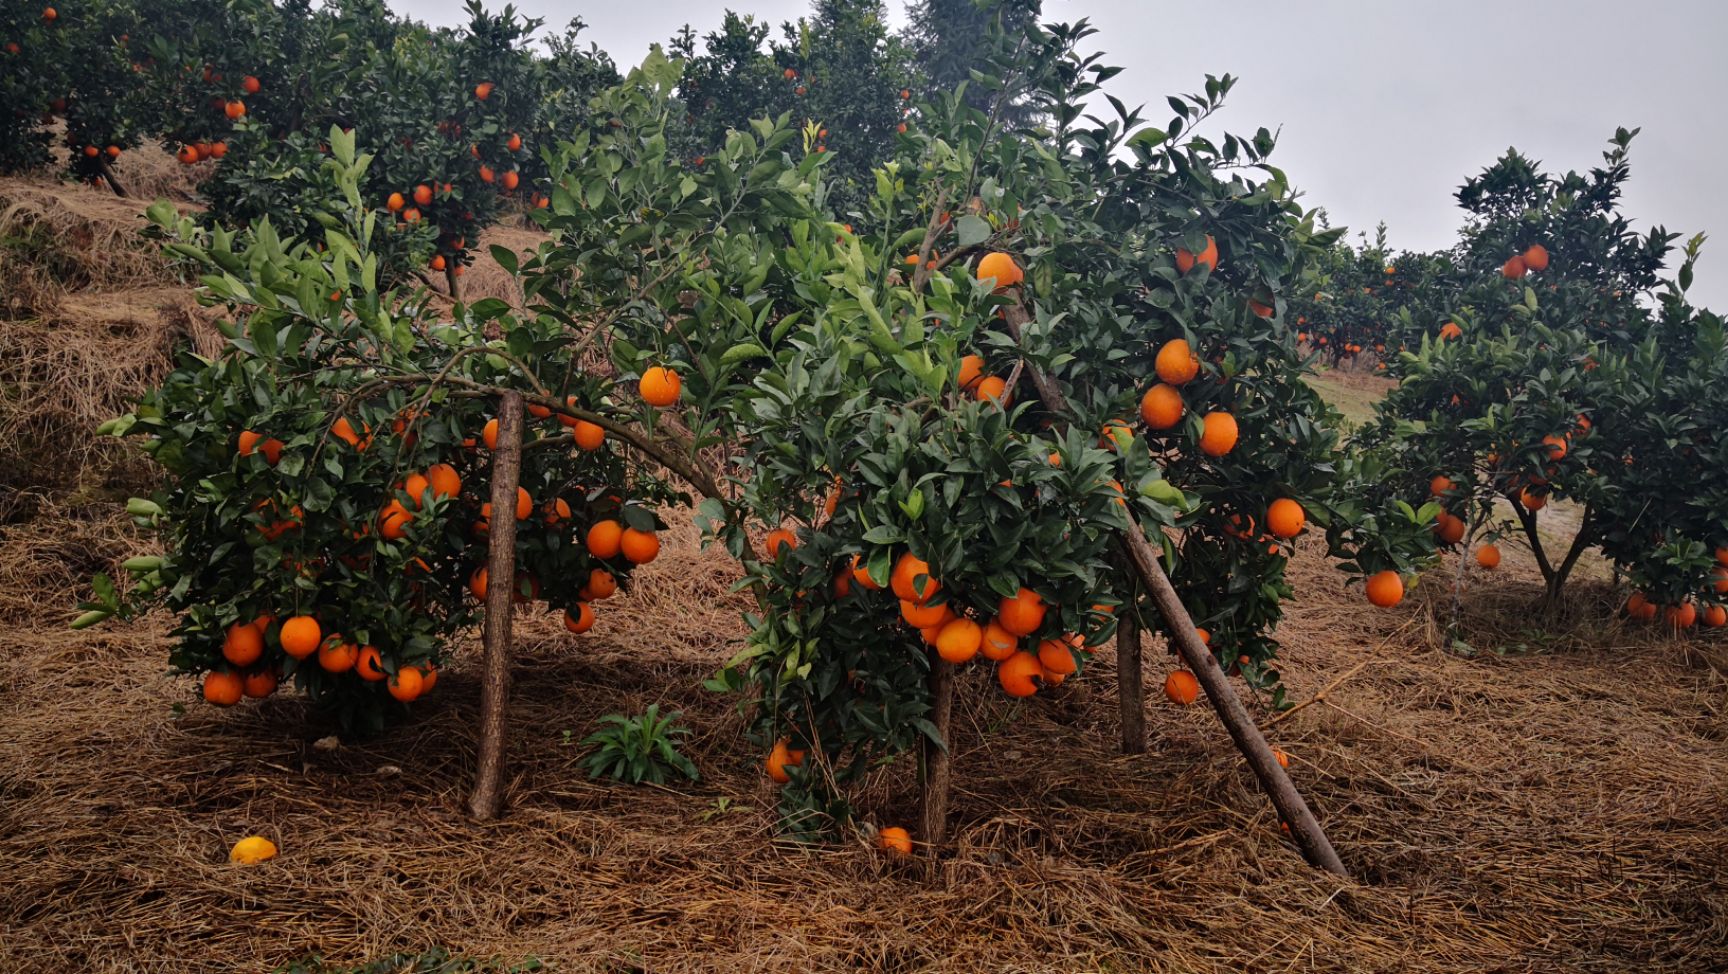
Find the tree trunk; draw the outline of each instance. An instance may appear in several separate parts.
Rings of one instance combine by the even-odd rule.
[[[507,742],[506,709],[508,696],[515,576],[516,503],[520,474],[523,403],[520,393],[507,392],[501,397],[497,443],[492,455],[491,516],[489,531],[481,723],[476,775],[468,810],[474,818],[483,820],[498,817],[502,806],[505,751]]]
[[[940,745],[925,737],[921,743],[921,788],[920,833],[929,855],[934,857],[945,840],[951,767],[952,719],[954,696],[954,666],[932,655],[932,668],[930,676],[932,707],[930,718],[942,738]]]
[[[458,285],[457,268],[460,266],[456,257],[453,254],[447,263],[445,273],[449,296],[455,301],[460,301]]]
[[[1141,531],[1133,530],[1122,533],[1123,543],[1144,586],[1148,589],[1180,653],[1196,677],[1221,720],[1273,802],[1281,820],[1288,825],[1299,849],[1309,863],[1347,879],[1349,874],[1318,823],[1237,696],[1211,651],[1202,643],[1184,606],[1158,561],[1156,553]]]
[[[1137,607],[1132,601],[1125,609],[1117,631],[1118,677],[1122,749],[1125,754],[1143,754],[1147,747],[1145,724],[1142,661],[1142,635],[1136,611]]]

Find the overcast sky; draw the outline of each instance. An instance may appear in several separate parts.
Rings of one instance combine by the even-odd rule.
[[[1728,0],[1426,0],[1233,0],[1223,3],[1164,0],[1044,0],[1045,20],[1090,19],[1101,32],[1092,39],[1110,63],[1125,67],[1109,88],[1130,105],[1145,103],[1154,125],[1165,121],[1164,94],[1197,89],[1207,72],[1242,78],[1220,120],[1224,128],[1251,133],[1260,124],[1283,132],[1273,159],[1337,223],[1368,230],[1384,219],[1394,247],[1431,250],[1452,243],[1460,220],[1452,193],[1466,175],[1481,170],[1512,144],[1556,170],[1593,166],[1617,124],[1644,129],[1633,145],[1632,177],[1624,208],[1640,230],[1659,224],[1687,236],[1700,231],[1711,234],[1692,293],[1695,302],[1728,311],[1728,195],[1720,173],[1728,156]],[[726,6],[779,23],[809,11],[809,0],[641,0],[631,3],[584,0],[517,0],[516,7],[557,29],[577,15],[589,24],[588,36],[626,66],[688,22],[702,34],[717,26]],[[436,24],[461,23],[463,0],[389,0],[394,9]],[[903,0],[888,0],[898,26]]]

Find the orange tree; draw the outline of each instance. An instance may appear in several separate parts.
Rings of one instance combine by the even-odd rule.
[[[1628,614],[1646,621],[1657,618],[1675,628],[1728,626],[1728,453],[1717,429],[1728,403],[1728,353],[1722,316],[1692,307],[1685,298],[1703,237],[1690,240],[1675,279],[1664,287],[1658,311],[1644,340],[1626,356],[1626,391],[1613,406],[1614,424],[1626,428],[1619,440],[1619,469],[1609,455],[1601,465],[1614,470],[1617,490],[1607,496],[1611,507],[1602,531],[1601,547],[1636,589],[1627,606]]]
[[[655,508],[678,498],[659,468],[697,489],[708,534],[742,560],[759,605],[746,648],[714,685],[749,692],[796,827],[813,830],[847,813],[843,788],[871,762],[940,736],[927,676],[975,658],[994,659],[1001,688],[1024,697],[1081,669],[1124,611],[1146,613],[1115,559],[1116,536],[1151,529],[1191,613],[1210,629],[1213,652],[1267,686],[1291,540],[1313,519],[1362,571],[1397,576],[1427,542],[1420,514],[1387,498],[1359,499],[1276,306],[1309,231],[1280,173],[1263,162],[1271,138],[1195,135],[1233,82],[1213,79],[1158,131],[1124,108],[1116,121],[1074,125],[1108,69],[1074,52],[1085,25],[1030,33],[1026,48],[993,69],[1043,93],[1060,127],[1050,140],[1004,130],[955,94],[930,107],[943,136],[921,135],[875,174],[870,209],[884,233],[856,236],[820,207],[825,155],[769,120],[751,123],[696,169],[669,151],[679,67],[657,54],[593,105],[609,123],[578,134],[551,159],[554,190],[541,218],[556,238],[520,265],[530,306],[525,314],[486,300],[433,322],[413,296],[379,291],[371,248],[379,232],[352,137],[333,129],[326,176],[337,188],[316,243],[281,241],[266,225],[241,236],[176,224],[174,251],[201,265],[209,293],[234,311],[228,350],[214,361],[192,359],[108,432],[140,436],[169,474],[162,492],[133,502],[133,514],[165,535],[165,555],[129,564],[130,586],[101,582],[80,625],[162,603],[179,615],[175,666],[204,676],[207,697],[222,704],[279,671],[354,719],[373,722],[427,683],[450,637],[473,624],[479,538],[502,513],[482,508],[491,404],[510,389],[527,395],[534,420],[523,449],[525,499],[516,548],[523,599],[543,599],[583,631],[597,601],[658,550]]]
[[[1434,526],[1439,541],[1453,547],[1484,533],[1490,544],[1504,534],[1519,533],[1531,549],[1545,580],[1544,604],[1553,608],[1582,553],[1612,537],[1631,537],[1654,488],[1638,485],[1637,457],[1651,448],[1645,423],[1668,413],[1659,403],[1660,377],[1676,339],[1657,340],[1647,302],[1674,237],[1657,228],[1640,238],[1618,211],[1618,197],[1629,174],[1627,151],[1634,132],[1619,131],[1601,168],[1554,178],[1514,151],[1462,187],[1457,196],[1469,215],[1459,252],[1466,283],[1441,325],[1390,365],[1400,384],[1378,408],[1378,420],[1363,436],[1408,499],[1439,498],[1447,509]],[[1555,500],[1577,506],[1580,526],[1563,550],[1551,550],[1552,540],[1538,529],[1540,512]],[[1497,550],[1481,557],[1497,564]]]
[[[170,250],[198,268],[208,298],[229,308],[224,352],[212,360],[185,354],[178,369],[103,432],[137,437],[167,475],[162,490],[128,505],[140,525],[161,534],[167,554],[127,562],[130,586],[99,578],[80,626],[162,605],[178,615],[171,661],[178,671],[201,674],[205,699],[221,705],[271,693],[285,677],[357,726],[377,726],[389,710],[431,689],[449,636],[471,626],[488,585],[483,552],[494,519],[515,518],[519,600],[547,602],[575,632],[594,625],[596,607],[658,550],[656,508],[672,496],[658,479],[630,468],[602,423],[575,419],[567,402],[541,395],[535,414],[560,417],[539,426],[525,454],[515,510],[494,511],[486,500],[495,390],[512,386],[543,394],[513,351],[536,351],[549,325],[520,322],[496,342],[482,328],[495,307],[462,308],[451,322],[429,320],[422,302],[379,289],[373,243],[383,221],[360,196],[365,166],[350,135],[331,130],[327,178],[338,191],[321,212],[317,240],[281,240],[267,223],[247,232],[201,231],[160,205],[151,216],[171,238]],[[548,371],[564,364],[554,352],[535,359]]]
[[[536,312],[569,324],[578,343],[601,346],[619,378],[681,375],[681,420],[692,448],[726,448],[734,478],[700,507],[706,530],[744,563],[759,606],[747,647],[711,684],[751,695],[759,735],[795,828],[816,830],[847,814],[843,787],[877,761],[938,735],[929,680],[940,664],[990,660],[1004,692],[1025,697],[1078,671],[1115,629],[1120,606],[1143,612],[1116,559],[1116,536],[1146,526],[1160,542],[1188,611],[1209,629],[1214,651],[1258,686],[1275,687],[1274,638],[1292,540],[1311,519],[1365,572],[1405,572],[1428,546],[1420,513],[1388,497],[1358,498],[1323,404],[1304,383],[1294,339],[1276,309],[1309,230],[1278,172],[1264,163],[1271,136],[1205,138],[1190,132],[1218,107],[1232,79],[1212,79],[1159,131],[1119,104],[1120,118],[1080,125],[1081,105],[1114,70],[1074,52],[1087,27],[1032,32],[1025,48],[992,68],[1051,107],[1059,127],[1051,139],[1007,131],[956,93],[924,107],[933,130],[906,139],[900,156],[875,171],[861,236],[814,205],[827,159],[786,128],[760,120],[692,168],[667,155],[661,135],[672,122],[663,100],[677,72],[656,62],[598,103],[621,127],[580,139],[561,158],[547,221],[557,240],[523,267]],[[752,214],[748,193],[764,185],[783,186]],[[1041,402],[1034,374],[1068,403]]]
[[[1389,251],[1382,226],[1372,241],[1364,239],[1359,248],[1337,241],[1313,261],[1303,283],[1290,298],[1285,313],[1295,321],[1299,342],[1333,367],[1373,359],[1376,371],[1383,371],[1386,359],[1441,325],[1435,318],[1444,315],[1458,286],[1450,255]]]

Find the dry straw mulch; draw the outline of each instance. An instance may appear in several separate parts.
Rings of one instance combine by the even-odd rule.
[[[1216,721],[1205,708],[1153,707],[1151,753],[1131,758],[1117,754],[1113,654],[1102,651],[1091,675],[1023,705],[1005,701],[982,670],[963,682],[952,843],[934,871],[882,859],[859,840],[817,849],[774,840],[772,795],[731,704],[697,685],[737,647],[743,603],[726,591],[735,571],[684,528],[633,593],[607,604],[594,634],[570,638],[545,617],[527,623],[515,676],[509,813],[483,826],[462,816],[478,704],[473,646],[408,722],[380,737],[321,751],[312,742],[332,732],[291,696],[221,711],[196,703],[192,681],[165,676],[162,622],[76,634],[54,629],[73,593],[49,578],[39,615],[18,621],[0,669],[0,916],[10,969],[28,971],[257,971],[314,952],[351,961],[439,943],[481,956],[541,957],[558,970],[629,971],[1702,971],[1727,969],[1728,758],[1721,678],[1654,634],[1606,628],[1527,655],[1460,657],[1433,649],[1432,617],[1449,611],[1432,583],[1397,611],[1373,611],[1310,551],[1303,551],[1285,639],[1294,699],[1345,679],[1270,731],[1357,878],[1343,884],[1302,864]],[[685,711],[703,782],[673,791],[587,781],[579,741],[605,712],[636,712],[653,702]],[[1464,625],[1477,648],[1490,648],[1538,590],[1520,565],[1494,590],[1475,583]],[[913,821],[915,795],[908,767],[887,770],[866,793],[866,814],[879,825]],[[261,868],[229,867],[228,844],[254,831],[280,842],[284,855]],[[1154,651],[1147,678],[1155,698],[1165,658]]]

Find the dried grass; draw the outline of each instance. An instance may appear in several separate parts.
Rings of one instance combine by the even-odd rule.
[[[813,850],[774,840],[772,797],[729,702],[697,687],[736,647],[744,601],[727,591],[736,570],[683,526],[632,593],[607,604],[594,634],[572,639],[545,616],[523,624],[512,707],[510,811],[501,823],[477,825],[461,815],[479,703],[472,645],[409,724],[328,753],[310,743],[332,731],[289,696],[221,712],[193,703],[192,683],[163,676],[163,624],[78,634],[44,628],[17,633],[0,670],[0,902],[13,970],[176,971],[258,970],[313,951],[348,961],[439,943],[481,956],[544,957],[559,971],[1286,971],[1707,971],[1728,967],[1727,762],[1722,680],[1652,632],[1579,627],[1550,653],[1463,658],[1434,648],[1441,586],[1425,586],[1401,610],[1374,611],[1310,550],[1297,563],[1284,670],[1295,700],[1349,677],[1271,731],[1359,882],[1342,884],[1302,864],[1227,738],[1205,709],[1153,708],[1151,753],[1117,755],[1113,655],[1104,650],[1092,675],[1024,705],[1003,700],[982,670],[962,682],[951,849],[931,874],[853,843]],[[588,782],[577,742],[605,712],[636,712],[652,701],[685,711],[704,781],[683,790],[629,788]],[[121,557],[127,549],[58,512],[42,531],[9,539],[6,562],[31,551],[41,563]],[[1473,587],[1464,626],[1482,650],[1493,631],[1519,632],[1518,612],[1540,589],[1513,564],[1498,586]],[[866,814],[883,825],[915,818],[910,768],[887,770],[866,798]],[[227,845],[250,831],[276,838],[285,854],[262,868],[226,866]],[[6,580],[44,600],[71,600],[73,571]]]

